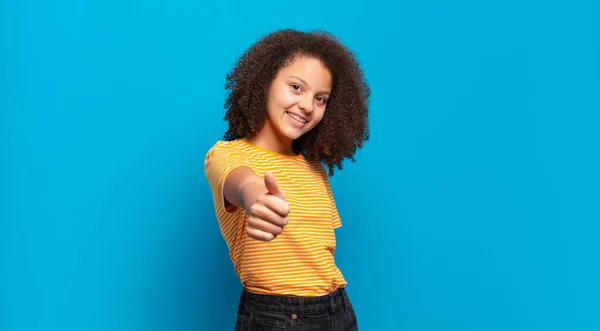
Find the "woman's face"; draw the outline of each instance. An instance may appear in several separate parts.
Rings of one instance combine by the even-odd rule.
[[[268,122],[279,134],[293,140],[298,138],[312,129],[322,120],[332,88],[332,76],[329,70],[320,60],[306,56],[298,56],[289,64],[280,69],[268,90],[267,111]]]

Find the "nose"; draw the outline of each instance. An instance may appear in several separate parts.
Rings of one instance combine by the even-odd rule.
[[[309,114],[313,112],[313,97],[307,94],[308,95],[303,96],[299,102],[298,103],[299,108],[305,112],[305,113]]]

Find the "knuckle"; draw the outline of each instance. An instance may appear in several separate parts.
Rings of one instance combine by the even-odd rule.
[[[258,212],[259,208],[259,204],[255,203],[250,207],[250,212],[253,216],[254,215]]]

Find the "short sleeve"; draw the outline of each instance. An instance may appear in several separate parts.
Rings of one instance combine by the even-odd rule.
[[[327,188],[332,207],[332,216],[333,216],[332,220],[334,228],[337,228],[342,226],[341,220],[336,206],[335,200],[333,197],[332,191],[328,181],[327,184]]]
[[[237,207],[229,203],[225,198],[223,194],[223,189],[225,180],[230,173],[235,169],[242,166],[250,167],[245,156],[239,148],[232,146],[226,142],[218,141],[208,152],[205,158],[204,165],[204,170],[212,192],[215,208],[231,212],[235,211]]]
[[[337,228],[342,226],[341,220],[340,218],[332,191],[327,174],[327,172],[323,166],[321,168],[321,172],[328,196],[331,203],[332,213],[332,223],[334,228]]]

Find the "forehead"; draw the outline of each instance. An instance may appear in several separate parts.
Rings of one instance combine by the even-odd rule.
[[[315,58],[306,56],[298,56],[287,65],[281,69],[278,76],[285,78],[292,76],[296,76],[304,80],[312,86],[319,88],[331,88],[332,76],[330,70],[319,60]]]

